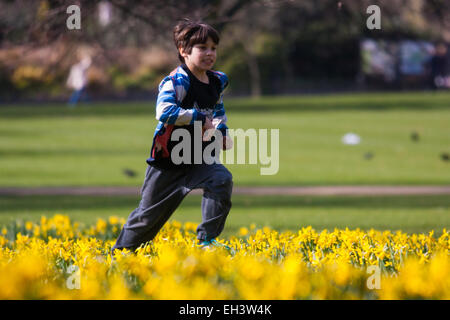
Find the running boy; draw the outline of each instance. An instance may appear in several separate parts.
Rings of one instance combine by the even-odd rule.
[[[201,207],[202,222],[197,229],[197,238],[201,246],[222,246],[215,239],[222,231],[232,204],[231,199],[233,182],[231,173],[220,163],[211,163],[186,161],[180,164],[173,161],[171,155],[174,144],[172,134],[181,129],[187,130],[191,137],[195,138],[195,125],[200,125],[203,131],[213,129],[220,131],[223,137],[223,149],[230,147],[225,143],[227,135],[226,117],[222,99],[224,90],[228,84],[228,78],[224,73],[211,70],[216,60],[216,50],[219,43],[219,36],[216,30],[207,24],[193,22],[186,19],[176,25],[173,31],[174,40],[178,51],[178,57],[182,64],[160,82],[156,108],[156,118],[159,122],[155,131],[144,182],[141,190],[142,198],[138,206],[129,216],[112,250],[126,248],[134,251],[143,243],[153,239],[179,205],[183,199],[191,190],[199,188],[204,190]],[[199,159],[194,144],[198,143],[202,146],[200,153],[212,141],[197,141],[191,139],[191,158]]]

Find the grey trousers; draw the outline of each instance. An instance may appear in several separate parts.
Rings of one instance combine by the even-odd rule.
[[[197,237],[200,241],[213,239],[223,231],[225,221],[231,208],[231,197],[233,184],[231,173],[221,164],[203,164],[169,170],[164,170],[148,166],[141,192],[142,198],[138,206],[129,216],[121,231],[112,250],[126,248],[133,250],[142,244],[154,238],[176,209],[187,194],[194,189],[203,189],[203,195],[201,207],[202,215],[202,221],[197,230]]]

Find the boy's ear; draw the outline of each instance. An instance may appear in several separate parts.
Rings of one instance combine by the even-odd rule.
[[[180,54],[183,58],[187,56],[187,54],[185,52],[184,48],[181,47],[178,49]]]

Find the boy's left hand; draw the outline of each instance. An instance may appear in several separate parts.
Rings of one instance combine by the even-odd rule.
[[[233,146],[233,141],[228,135],[223,137],[223,144],[222,149],[224,150],[228,150],[232,148]]]

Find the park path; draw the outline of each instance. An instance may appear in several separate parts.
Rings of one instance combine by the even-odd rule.
[[[293,196],[314,195],[322,196],[329,195],[351,195],[370,196],[393,195],[450,195],[450,185],[446,186],[289,186],[279,186],[243,187],[235,186],[233,189],[233,194],[253,195],[258,195],[262,196],[269,195],[289,195]],[[63,186],[59,187],[0,187],[0,195],[12,195],[16,196],[37,195],[91,195],[102,196],[125,195],[139,195],[141,188],[133,187],[117,187],[112,186],[104,187],[74,187]],[[192,194],[201,194],[201,190],[193,190]]]

